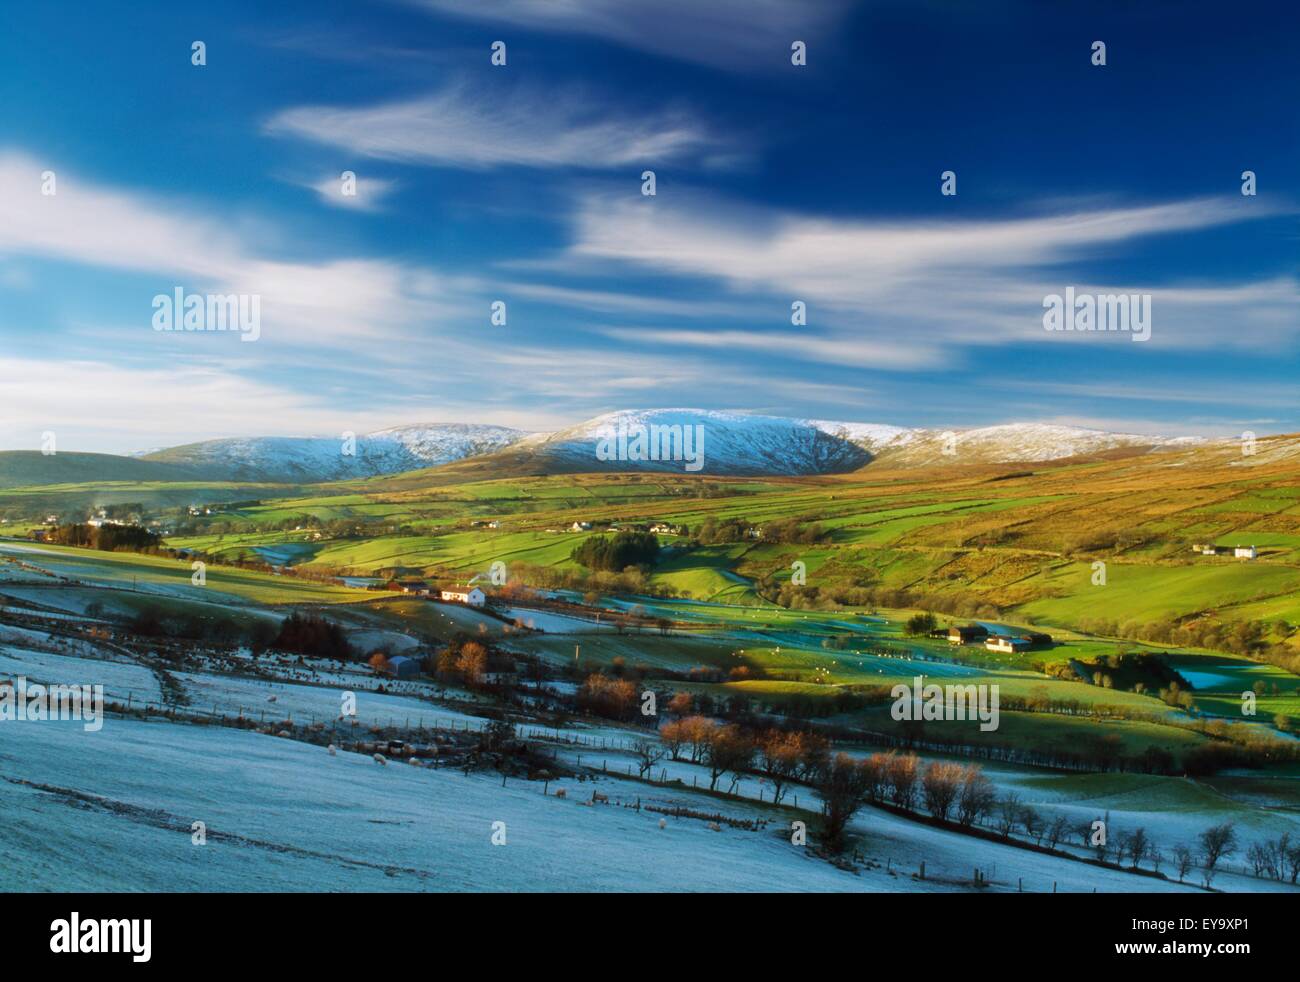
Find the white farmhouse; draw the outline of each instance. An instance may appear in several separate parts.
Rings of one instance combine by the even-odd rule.
[[[486,597],[482,590],[477,587],[468,588],[464,587],[441,590],[440,596],[443,601],[457,602],[476,607],[481,607],[485,605]]]
[[[1234,550],[1234,556],[1240,558],[1254,559],[1257,558],[1257,551],[1255,546],[1252,545],[1248,547],[1236,546]]]

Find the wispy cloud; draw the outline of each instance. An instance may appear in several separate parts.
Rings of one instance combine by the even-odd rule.
[[[708,153],[721,147],[723,142],[689,111],[670,109],[640,112],[613,105],[577,89],[555,91],[520,84],[472,88],[467,84],[457,84],[418,98],[363,107],[307,106],[284,110],[267,121],[267,133],[298,137],[353,153],[385,160],[476,169],[513,165],[541,168],[575,167],[597,169],[658,164]]]
[[[790,44],[797,39],[810,44],[827,34],[853,6],[848,0],[665,0],[640,6],[621,0],[474,0],[411,0],[414,4],[440,14],[499,25],[508,36],[511,28],[589,36],[666,57],[732,71],[753,72],[789,65]]]
[[[808,304],[808,329],[792,330],[782,338],[793,357],[906,369],[943,361],[954,347],[1079,341],[1041,330],[1042,298],[1071,284],[1085,292],[1097,273],[1085,265],[1141,240],[1222,226],[1278,213],[1256,208],[1245,210],[1229,199],[1198,199],[1155,205],[1097,208],[998,221],[890,222],[812,217],[766,208],[738,206],[679,189],[670,197],[647,198],[597,189],[580,196],[573,218],[574,239],[568,255],[581,262],[605,264],[606,276],[664,275],[700,283],[711,279],[750,303],[756,295],[780,297],[786,308],[796,299]],[[1290,277],[1243,283],[1150,283],[1126,281],[1098,283],[1094,292],[1151,293],[1156,314],[1155,343],[1167,348],[1278,344],[1300,335],[1300,286]],[[739,347],[768,350],[778,343],[768,336],[732,334],[727,340]],[[682,344],[715,346],[716,327],[706,333],[686,332],[677,336]]]
[[[92,183],[70,170],[57,168],[57,195],[42,196],[40,174],[50,166],[22,153],[0,154],[0,186],[12,190],[0,197],[0,254],[35,256],[109,269],[133,271],[157,277],[140,295],[141,325],[148,329],[153,295],[180,286],[191,292],[235,293],[261,296],[263,336],[267,341],[315,345],[344,343],[370,338],[392,341],[456,307],[453,298],[462,294],[459,283],[430,271],[371,257],[340,257],[308,262],[263,258],[235,218],[143,194]]]

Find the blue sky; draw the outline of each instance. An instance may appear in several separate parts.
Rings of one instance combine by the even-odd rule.
[[[943,428],[1037,419],[1174,435],[1300,431],[1300,127],[1295,5],[895,2],[671,0],[651,6],[604,0],[419,0],[361,3],[138,3],[99,10],[57,1],[10,6],[0,44],[0,448],[35,448],[53,430],[60,449],[120,452],[228,435],[332,433],[424,421],[492,422],[548,430],[618,408],[688,406]],[[1079,292],[1151,294],[1152,337],[1045,332],[1042,299],[1072,286]],[[259,295],[262,336],[153,331],[151,300],[174,290]],[[791,41],[807,42],[807,66],[790,65]],[[1242,171],[1257,173],[1258,195],[1241,195]],[[939,193],[944,170],[957,173],[957,195]],[[794,300],[807,303],[807,325],[789,323]],[[490,64],[492,42],[506,42],[507,65]],[[342,172],[357,174],[358,195],[341,194]],[[1107,43],[1105,67],[1090,64],[1095,40]],[[207,65],[191,65],[193,41],[205,42]],[[641,194],[645,169],[656,172],[656,196]],[[506,325],[489,322],[496,300],[506,302]],[[41,194],[45,171],[55,172],[56,194]]]

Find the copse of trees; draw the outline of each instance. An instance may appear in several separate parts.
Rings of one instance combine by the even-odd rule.
[[[572,550],[570,558],[589,569],[613,572],[618,572],[630,567],[653,565],[659,553],[659,542],[657,536],[650,532],[621,531],[612,536],[594,536],[586,540]]]
[[[155,552],[159,550],[162,540],[160,536],[143,527],[135,525],[111,525],[93,526],[86,524],[70,524],[58,526],[46,531],[46,541],[62,545],[75,546],[107,551]]]
[[[937,629],[938,625],[937,618],[931,613],[926,612],[914,615],[907,620],[905,627],[905,631],[908,636],[924,636]]]
[[[639,695],[636,685],[629,680],[608,677],[598,673],[589,676],[578,691],[577,703],[580,709],[608,718],[627,721],[637,717],[639,704]]]
[[[337,624],[314,613],[303,614],[295,611],[283,621],[271,647],[286,651],[340,660],[350,659],[352,652],[345,631]]]

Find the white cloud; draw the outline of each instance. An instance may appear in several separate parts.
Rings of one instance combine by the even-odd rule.
[[[640,114],[604,104],[578,91],[519,87],[471,88],[463,83],[420,98],[365,107],[306,106],[282,111],[265,124],[268,133],[294,136],[378,159],[481,169],[504,166],[609,168],[663,163],[708,152],[719,143],[693,115],[675,109]]]
[[[720,282],[738,296],[765,295],[808,303],[808,328],[787,336],[792,356],[830,363],[845,362],[904,369],[937,362],[958,347],[1042,342],[1081,343],[1077,335],[1048,334],[1041,326],[1043,297],[1072,285],[1077,291],[1151,293],[1155,318],[1151,344],[1167,349],[1282,344],[1300,335],[1300,288],[1292,277],[1236,284],[1106,282],[1090,287],[1075,264],[1110,253],[1135,240],[1221,226],[1261,216],[1258,209],[1245,212],[1228,199],[1199,199],[1152,206],[1098,208],[1045,216],[994,221],[897,222],[815,218],[766,209],[739,207],[686,191],[650,199],[598,189],[579,197],[569,255],[584,264],[603,263],[605,274],[626,277],[629,271]],[[746,348],[772,348],[770,337],[736,335],[729,340]],[[681,335],[682,344],[712,345],[707,335]],[[1087,336],[1099,343],[1129,343],[1129,336]]]
[[[355,193],[345,194],[341,176],[330,175],[304,185],[315,191],[323,202],[334,207],[362,211],[377,211],[382,202],[396,187],[396,182],[391,180],[367,177],[354,174],[355,179],[352,189]]]
[[[164,367],[126,367],[79,360],[54,360],[0,356],[0,448],[39,450],[42,432],[54,431],[59,450],[120,453],[230,436],[339,434],[346,430],[363,432],[420,421],[492,423],[526,429],[561,425],[571,418],[525,409],[486,406],[484,402],[400,400],[394,406],[379,392],[370,400],[328,400],[323,394],[306,394],[285,386],[254,381],[234,371],[206,367],[169,364]]]
[[[801,39],[810,45],[826,35],[852,6],[847,0],[665,0],[643,5],[617,0],[411,0],[418,5],[441,14],[516,28],[591,36],[666,57],[734,71],[760,72],[764,67],[789,69],[791,42]]]
[[[441,314],[456,310],[465,285],[422,269],[377,259],[348,257],[301,263],[259,257],[235,216],[220,218],[186,205],[86,182],[75,172],[58,169],[57,195],[41,195],[39,174],[49,166],[19,153],[0,154],[0,186],[12,190],[0,197],[0,254],[36,256],[157,276],[140,295],[141,325],[148,330],[153,296],[180,286],[192,293],[220,292],[261,296],[262,339],[295,344],[345,344],[368,338],[394,341]]]

